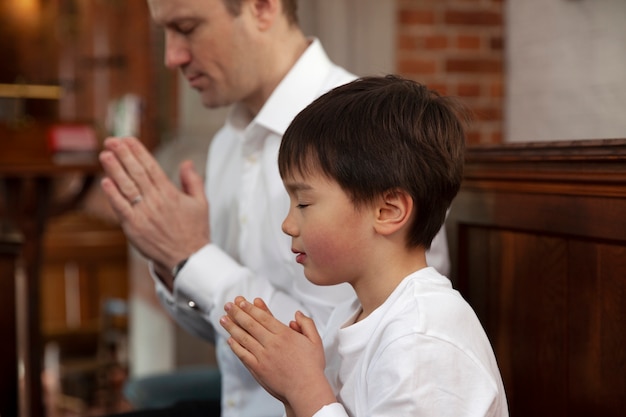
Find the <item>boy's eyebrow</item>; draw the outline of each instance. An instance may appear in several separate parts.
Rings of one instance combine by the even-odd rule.
[[[284,181],[284,185],[287,191],[293,193],[300,191],[307,190],[311,190],[313,187],[306,183],[302,182],[290,182]]]

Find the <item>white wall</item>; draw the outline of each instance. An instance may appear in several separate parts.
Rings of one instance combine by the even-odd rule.
[[[396,9],[395,0],[299,0],[299,16],[301,25],[305,34],[318,37],[321,41],[330,57],[333,61],[358,75],[378,75],[395,71],[395,42],[396,30],[395,13]]]
[[[506,5],[507,23],[506,43],[507,53],[507,93],[505,129],[507,142],[609,138],[626,138],[626,0],[508,0]]]

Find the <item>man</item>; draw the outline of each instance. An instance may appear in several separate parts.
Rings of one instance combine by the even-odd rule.
[[[153,19],[165,28],[166,43],[165,62],[168,67],[179,68],[192,87],[197,89],[206,108],[234,105],[225,124],[211,142],[207,163],[206,186],[188,162],[181,164],[180,175],[182,190],[178,190],[167,178],[154,159],[136,139],[108,139],[100,158],[106,174],[101,184],[131,243],[150,261],[157,292],[165,307],[181,326],[204,339],[215,341],[218,362],[222,375],[222,412],[223,416],[280,416],[283,406],[259,386],[226,345],[227,334],[219,325],[223,305],[237,295],[263,298],[278,320],[288,322],[296,309],[305,312],[322,328],[332,308],[341,301],[355,296],[348,286],[321,288],[308,282],[291,254],[289,239],[281,232],[281,223],[289,208],[289,199],[279,175],[276,160],[282,135],[295,115],[322,93],[356,77],[330,62],[318,40],[305,38],[297,23],[296,0],[147,0]],[[445,273],[448,268],[447,248],[444,240],[433,244],[430,262]]]

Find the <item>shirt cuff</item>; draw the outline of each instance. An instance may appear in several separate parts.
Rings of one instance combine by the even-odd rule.
[[[324,406],[313,415],[313,417],[349,417],[343,405],[337,402],[330,404]]]
[[[192,301],[201,311],[208,313],[216,307],[215,303],[221,301],[222,294],[239,279],[247,274],[248,270],[239,264],[221,249],[214,244],[208,244],[190,256],[187,262],[174,281],[174,298]],[[220,304],[220,312],[222,307]]]

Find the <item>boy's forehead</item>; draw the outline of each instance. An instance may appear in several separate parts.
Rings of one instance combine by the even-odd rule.
[[[318,166],[308,166],[303,170],[299,170],[298,168],[294,167],[282,177],[283,184],[288,191],[298,191],[311,190],[321,183],[333,183],[335,181],[325,174],[322,171]]]
[[[281,177],[285,187],[291,190],[301,189],[306,188],[308,182],[307,179],[309,175],[308,174],[299,172],[297,169],[293,169]]]
[[[283,174],[283,182],[288,182],[292,183],[297,182],[305,182],[313,177],[323,174],[318,162],[313,162],[309,159],[306,160],[302,160],[297,163],[293,163],[288,166],[286,170]]]

